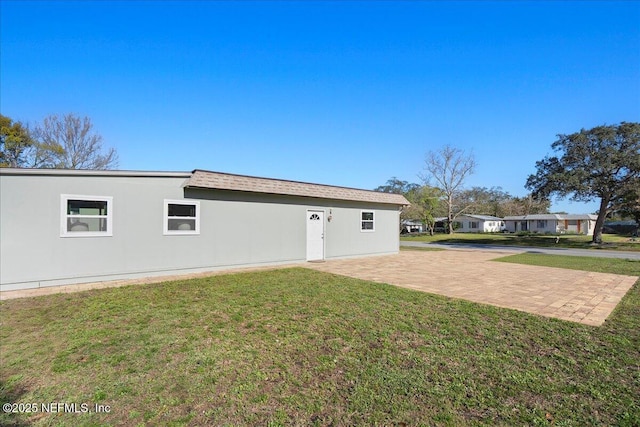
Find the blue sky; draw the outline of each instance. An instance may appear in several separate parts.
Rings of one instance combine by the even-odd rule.
[[[393,176],[418,183],[426,152],[449,144],[474,153],[478,164],[476,173],[467,180],[467,186],[499,186],[513,195],[524,195],[526,177],[535,171],[535,162],[549,153],[557,135],[599,125],[640,120],[640,2],[366,2],[246,2],[143,2],[26,2],[1,1],[0,111],[13,119],[35,124],[49,114],[70,112],[90,117],[107,145],[118,149],[121,169],[188,171],[195,168],[371,189]],[[555,203],[553,209],[578,213],[595,211],[596,206],[563,202]]]

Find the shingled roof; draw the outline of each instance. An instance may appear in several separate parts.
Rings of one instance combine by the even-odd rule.
[[[405,197],[399,194],[384,193],[366,190],[317,184],[284,180],[247,176],[200,170],[194,170],[190,178],[186,183],[184,187],[195,188],[227,190],[260,193],[307,197],[327,199],[355,201],[400,205],[410,205]]]

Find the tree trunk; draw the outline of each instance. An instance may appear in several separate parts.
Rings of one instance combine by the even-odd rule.
[[[604,195],[601,199],[600,205],[593,235],[592,243],[597,244],[602,244],[602,231],[605,219],[606,219],[608,204],[609,206],[610,197],[604,197]]]
[[[447,209],[448,207],[448,234],[453,234],[454,229],[453,226],[453,199],[452,195],[449,195],[448,200]]]

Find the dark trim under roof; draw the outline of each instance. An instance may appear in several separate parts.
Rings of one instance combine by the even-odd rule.
[[[28,168],[0,168],[0,175],[19,175],[42,176],[98,176],[121,177],[162,177],[189,178],[193,174],[190,172],[172,172],[150,171],[137,171],[115,170],[88,170],[66,169],[62,169],[40,168],[36,169]]]

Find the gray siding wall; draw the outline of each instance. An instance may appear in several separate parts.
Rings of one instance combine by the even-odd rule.
[[[306,260],[306,217],[308,209],[325,210],[325,258],[329,258],[395,253],[399,250],[399,214],[397,206],[225,191],[182,189],[185,178],[173,177],[70,176],[45,176],[3,175],[0,179],[0,290],[7,290],[210,270],[227,267],[299,262]],[[60,237],[61,194],[113,197],[113,235],[109,237]],[[163,208],[165,199],[191,199],[200,201],[200,235],[163,235]],[[375,232],[360,232],[360,215],[362,209],[375,211]]]

